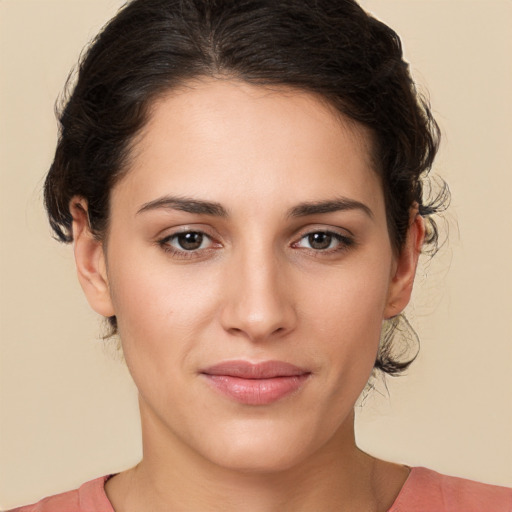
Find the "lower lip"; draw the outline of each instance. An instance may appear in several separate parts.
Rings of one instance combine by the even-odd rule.
[[[250,405],[267,405],[277,401],[285,397],[295,393],[301,388],[309,376],[309,374],[305,374],[290,376],[259,379],[248,379],[224,375],[215,375],[203,374],[208,380],[210,384],[223,394],[231,398],[240,403]]]

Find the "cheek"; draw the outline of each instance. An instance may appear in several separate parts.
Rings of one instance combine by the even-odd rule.
[[[317,320],[315,327],[318,333],[325,333],[319,338],[334,339],[354,339],[355,345],[362,348],[364,341],[374,337],[370,334],[380,331],[387,302],[389,279],[389,265],[374,266],[361,261],[359,265],[354,265],[335,274],[332,278],[319,280],[313,279],[308,285],[309,293],[303,293],[308,299],[303,311],[312,313],[312,318]],[[358,337],[360,342],[356,343]]]
[[[321,291],[316,287],[317,293],[309,295],[306,312],[309,317],[310,336],[319,343],[318,349],[324,352],[329,362],[330,373],[328,378],[336,383],[333,388],[335,395],[341,388],[354,397],[362,391],[372,371],[378,349],[384,313],[387,302],[390,264],[370,265],[361,260],[348,271],[340,272],[338,279],[324,281]]]
[[[216,298],[217,278],[215,274],[188,271],[184,266],[177,269],[166,263],[164,258],[160,256],[154,259],[126,254],[124,258],[117,258],[118,264],[108,272],[112,299],[117,319],[119,333],[127,363],[136,381],[150,379],[152,375],[168,374],[170,369],[180,367],[187,367],[189,355],[199,343],[200,333],[209,328],[216,311]]]

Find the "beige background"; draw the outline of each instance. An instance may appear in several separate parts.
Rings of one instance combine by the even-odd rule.
[[[362,3],[401,33],[415,78],[430,90],[432,102],[444,135],[444,144],[435,169],[449,181],[453,194],[450,225],[450,242],[436,260],[422,269],[414,304],[410,312],[422,342],[421,356],[405,377],[388,381],[389,397],[373,393],[357,416],[359,445],[382,457],[488,482],[512,486],[512,384],[512,215],[510,211],[512,110],[512,2],[508,0],[368,0]],[[115,361],[98,339],[100,324],[85,302],[75,278],[71,249],[51,240],[41,206],[41,185],[57,137],[52,105],[81,49],[122,2],[118,0],[0,0],[0,54],[1,227],[0,491],[0,508],[6,508],[74,487],[91,478],[127,467],[137,461],[141,453],[135,391],[122,364]]]

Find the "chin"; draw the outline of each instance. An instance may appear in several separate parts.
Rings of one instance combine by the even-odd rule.
[[[286,471],[302,463],[329,441],[336,434],[325,432],[317,432],[314,426],[302,424],[296,421],[293,425],[290,421],[283,422],[267,420],[262,420],[259,425],[254,425],[254,421],[238,423],[229,427],[219,428],[218,434],[204,436],[202,446],[202,455],[216,465],[223,468],[241,473],[264,474]]]

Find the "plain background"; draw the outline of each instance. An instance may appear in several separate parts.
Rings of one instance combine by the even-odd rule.
[[[422,266],[410,315],[421,339],[421,354],[405,378],[391,379],[366,399],[358,414],[357,430],[360,446],[379,456],[412,465],[423,465],[447,473],[503,485],[512,485],[512,326],[512,215],[510,211],[512,118],[512,2],[508,0],[368,0],[361,3],[399,32],[416,81],[427,88],[445,139],[434,170],[448,180],[454,196],[447,222],[451,240],[433,261]],[[83,46],[122,3],[118,0],[0,0],[0,140],[1,144],[0,237],[1,252],[0,467],[0,509],[34,501],[44,496],[75,487],[89,479],[136,464],[141,452],[136,393],[124,367],[99,338],[102,325],[88,307],[75,278],[71,248],[52,241],[42,208],[41,193],[43,176],[50,163],[57,135],[52,106]]]

